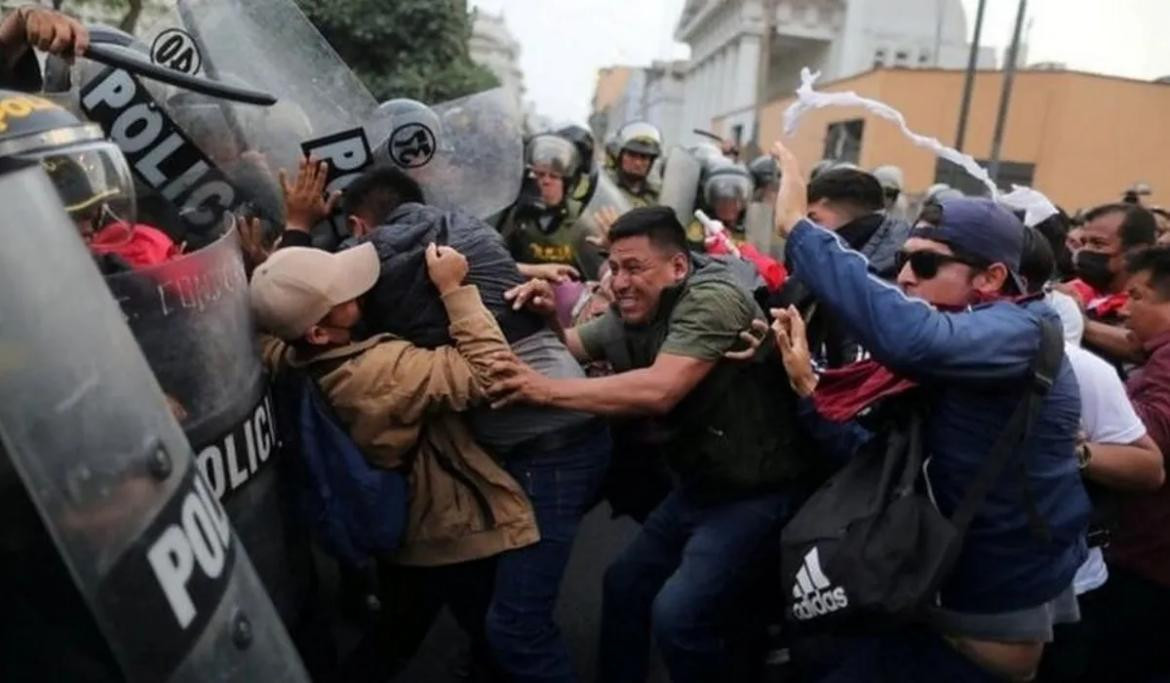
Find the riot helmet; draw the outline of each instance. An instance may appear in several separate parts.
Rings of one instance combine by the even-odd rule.
[[[748,166],[757,190],[763,192],[778,187],[781,174],[778,162],[770,155],[761,155],[754,159]]]
[[[595,144],[593,134],[587,129],[578,125],[567,125],[558,130],[556,134],[569,141],[576,147],[581,163],[581,172],[587,174],[592,171],[594,164],[594,156]]]
[[[605,160],[607,167],[616,168],[618,163],[618,159],[620,152],[620,141],[618,132],[613,132],[605,139]]]
[[[712,168],[703,182],[703,202],[714,211],[716,217],[729,227],[735,227],[739,222],[742,214],[752,197],[754,186],[751,174],[744,165],[728,161]]]
[[[622,127],[619,133],[619,152],[630,152],[656,158],[661,155],[663,142],[661,134],[657,127],[647,122],[631,122]]]
[[[46,171],[56,188],[67,211],[84,238],[89,241],[96,232],[114,223],[134,224],[136,218],[134,182],[126,159],[118,147],[105,139],[100,128],[93,124],[84,124],[72,113],[44,98],[0,89],[0,158],[17,158],[38,162]]]
[[[436,153],[442,129],[441,119],[437,113],[424,103],[408,98],[395,98],[382,103],[375,112],[375,118],[390,120],[389,135],[385,148],[377,151],[401,169],[410,169],[425,165]]]
[[[899,167],[892,165],[883,165],[874,169],[872,174],[879,182],[882,188],[887,210],[891,207],[898,199],[903,189],[904,183],[904,176],[902,171]]]
[[[525,150],[525,161],[528,171],[528,175],[533,181],[541,196],[541,202],[546,207],[560,206],[569,190],[573,187],[581,166],[580,156],[576,147],[572,142],[556,134],[547,133],[534,136],[528,143]]]

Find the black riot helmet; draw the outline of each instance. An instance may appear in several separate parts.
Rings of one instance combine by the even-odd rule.
[[[766,154],[757,157],[749,164],[748,168],[755,182],[757,188],[766,188],[771,186],[778,185],[781,173],[778,163],[774,157]]]
[[[556,134],[571,142],[576,147],[581,163],[581,172],[587,174],[593,170],[594,165],[595,143],[593,135],[588,129],[578,125],[568,125],[555,132]]]
[[[105,139],[100,128],[93,124],[84,124],[73,114],[47,99],[19,92],[0,90],[0,158],[19,158],[39,162],[56,186],[67,211],[86,237],[115,221],[133,225],[136,219],[134,182],[127,162],[120,148]]]

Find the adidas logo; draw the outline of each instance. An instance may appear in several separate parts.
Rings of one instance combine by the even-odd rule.
[[[819,558],[818,549],[815,547],[805,555],[802,565],[796,576],[796,582],[793,587],[793,595],[796,601],[792,608],[795,618],[803,621],[826,615],[848,606],[848,599],[843,587],[834,588],[822,570]]]

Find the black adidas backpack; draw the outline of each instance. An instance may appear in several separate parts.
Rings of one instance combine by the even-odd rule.
[[[1044,322],[1042,346],[1031,364],[1031,390],[1026,392],[966,493],[948,520],[916,485],[921,475],[924,407],[912,399],[885,434],[884,448],[868,449],[858,454],[809,498],[781,533],[781,585],[787,600],[789,618],[801,628],[858,631],[874,630],[917,617],[932,601],[957,559],[968,526],[985,497],[1025,437],[1058,372],[1063,354],[1063,337],[1058,323]],[[1030,505],[1029,512],[1034,530],[1041,534],[1048,530]]]

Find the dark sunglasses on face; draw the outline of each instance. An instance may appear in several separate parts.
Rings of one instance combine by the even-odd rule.
[[[936,277],[941,268],[950,263],[960,263],[974,268],[983,269],[987,265],[968,259],[926,250],[920,250],[911,252],[903,251],[897,252],[895,262],[896,269],[899,273],[908,262],[916,277],[926,280]]]

